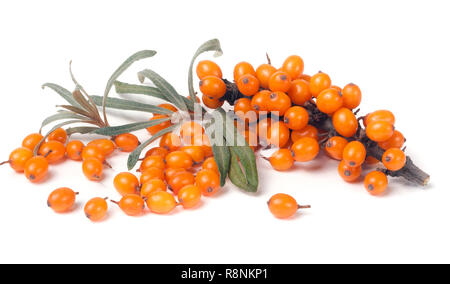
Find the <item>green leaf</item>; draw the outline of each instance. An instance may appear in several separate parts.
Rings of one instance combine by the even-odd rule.
[[[48,117],[42,122],[41,127],[39,131],[40,133],[42,130],[42,128],[51,123],[58,120],[69,119],[84,119],[86,118],[82,116],[69,111],[59,111],[59,112],[53,115]]]
[[[179,95],[173,87],[163,78],[155,72],[151,70],[147,69],[138,73],[138,78],[142,84],[145,78],[150,79],[153,83],[161,92],[166,98],[166,99],[172,103],[180,109],[187,112],[187,107],[183,100],[183,96]]]
[[[111,87],[112,89],[113,84],[119,76],[135,62],[139,60],[147,58],[152,57],[156,54],[156,51],[150,50],[142,50],[132,55],[123,62],[119,67],[111,76],[107,83],[103,97],[102,109],[103,111],[104,121],[107,125],[106,108],[106,100],[110,91]]]
[[[50,83],[46,83],[42,85],[43,90],[46,86],[47,87],[53,90],[57,93],[63,98],[71,105],[75,107],[81,108],[80,104],[73,98],[72,93],[68,90],[56,84]]]
[[[212,148],[215,160],[219,170],[221,186],[225,185],[226,180],[230,167],[230,161],[231,155],[229,149],[225,144],[226,144],[222,136],[222,141],[221,145],[216,145],[216,143],[212,143]],[[211,141],[218,141],[213,136],[213,131],[215,127],[214,123],[207,127],[205,131]]]
[[[215,51],[214,57],[220,56],[223,53],[221,49],[220,43],[218,39],[213,39],[206,42],[200,46],[194,55],[189,66],[188,81],[189,94],[191,99],[194,104],[195,102],[195,92],[193,86],[193,68],[196,58],[203,53],[209,51]]]
[[[126,110],[138,111],[154,113],[166,115],[170,115],[174,112],[167,109],[152,105],[129,100],[122,99],[116,98],[107,98],[105,102],[106,107],[117,109]],[[93,95],[91,97],[95,104],[99,106],[103,105],[104,102],[103,97]]]
[[[241,167],[239,163],[238,158],[234,151],[230,151],[231,155],[231,163],[229,173],[229,177],[232,183],[237,186],[237,187],[249,192],[256,192],[256,189],[250,186],[249,185],[247,181],[246,177],[242,171]]]
[[[180,125],[179,124],[175,124],[162,130],[158,132],[149,139],[140,145],[129,155],[127,165],[129,170],[133,169],[136,164],[138,161],[142,151],[146,147],[151,143],[160,137],[167,133],[171,132],[176,128]]]
[[[94,131],[93,132],[93,133],[107,136],[113,136],[125,133],[127,133],[146,128],[165,122],[170,120],[170,118],[164,118],[162,119],[158,119],[147,121],[128,124],[123,125],[119,126],[109,127],[100,128]]]
[[[78,127],[71,127],[67,129],[66,130],[67,135],[69,136],[76,133],[83,134],[87,134],[92,132],[97,129],[99,129],[100,128],[96,127],[80,126]]]

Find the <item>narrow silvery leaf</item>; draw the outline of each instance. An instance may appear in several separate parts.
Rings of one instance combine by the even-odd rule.
[[[193,86],[193,68],[196,58],[200,55],[205,52],[211,51],[215,51],[214,57],[215,56],[216,57],[222,55],[222,51],[219,40],[217,39],[213,39],[206,42],[200,46],[194,55],[192,59],[189,67],[188,78],[188,82],[189,94],[191,99],[195,104],[195,92]]]
[[[135,62],[139,60],[151,57],[155,55],[157,51],[149,50],[144,50],[136,53],[131,56],[124,61],[119,67],[111,76],[107,83],[103,97],[103,107],[102,105],[103,111],[104,121],[107,125],[106,108],[106,100],[111,89],[114,83],[119,76]]]
[[[213,131],[216,127],[214,123],[213,123],[207,127],[205,131],[208,136],[210,141],[214,141],[212,144],[212,148],[214,156],[214,160],[215,160],[219,170],[221,186],[225,185],[226,180],[230,167],[230,159],[231,157],[229,149],[225,144],[225,142],[217,143],[217,139],[221,139],[224,140],[223,136],[220,138],[213,137],[214,134]]]
[[[69,119],[79,119],[81,120],[86,118],[82,116],[69,111],[61,111],[59,112],[46,118],[42,123],[39,132],[41,132],[42,128],[51,123],[58,120]]]
[[[144,81],[144,77],[150,79],[153,83],[161,92],[166,98],[166,99],[172,103],[181,110],[186,111],[187,107],[183,100],[183,96],[179,95],[172,85],[170,84],[163,78],[158,74],[151,70],[147,69],[138,73],[139,80],[142,82]]]
[[[179,126],[180,125],[173,125],[169,127],[162,130],[158,132],[149,139],[140,145],[129,155],[127,165],[129,170],[133,169],[136,164],[138,161],[142,151],[151,143],[160,137],[167,133],[171,132]]]
[[[148,104],[144,104],[139,102],[128,100],[116,98],[107,98],[105,102],[102,96],[90,96],[96,105],[100,106],[104,104],[107,107],[115,109],[127,110],[147,112],[161,114],[166,115],[170,115],[174,112],[168,109]]]
[[[81,107],[79,103],[73,98],[72,93],[68,90],[56,84],[50,83],[46,83],[42,85],[43,90],[46,86],[47,87],[53,90],[57,93],[63,98],[71,105],[79,108]]]
[[[157,119],[148,121],[126,124],[125,125],[100,128],[94,131],[93,132],[93,133],[107,136],[113,136],[125,133],[127,133],[146,128],[165,122],[170,120],[170,118],[165,118],[161,119]]]
[[[97,129],[98,129],[98,127],[80,126],[78,127],[71,127],[67,129],[66,130],[67,135],[69,136],[76,133],[83,134],[87,134],[92,132]]]

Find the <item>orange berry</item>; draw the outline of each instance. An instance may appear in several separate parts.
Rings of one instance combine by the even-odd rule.
[[[333,114],[332,119],[333,125],[336,131],[341,135],[345,137],[350,137],[356,134],[357,131],[359,126],[358,122],[356,118],[356,117],[352,111],[344,107],[338,110]]]
[[[43,137],[41,134],[37,133],[33,133],[27,136],[26,136],[22,142],[22,146],[31,150],[33,152],[36,146],[43,138]]]
[[[9,163],[10,167],[15,170],[15,171],[20,173],[24,171],[26,163],[32,158],[33,158],[33,154],[32,150],[29,149],[24,147],[20,147],[12,151],[9,156],[9,160],[1,163],[1,165],[6,164],[4,163]]]
[[[236,99],[234,106],[234,111],[237,117],[242,121],[247,123],[251,123],[256,122],[257,118],[257,114],[256,113],[253,109],[251,104],[251,100],[247,98],[241,98],[237,100]]]
[[[271,124],[267,134],[268,141],[270,144],[275,146],[281,148],[286,145],[289,140],[290,134],[289,129],[284,122],[280,121]]]
[[[159,146],[164,148],[168,150],[169,152],[174,151],[179,149],[181,145],[181,138],[177,135],[171,132],[170,132],[163,135],[160,141]]]
[[[195,164],[201,163],[205,158],[205,154],[202,146],[185,146],[181,148],[181,150],[190,156]]]
[[[115,176],[113,183],[115,188],[120,195],[124,196],[130,194],[136,194],[140,191],[140,186],[139,181],[137,177],[131,173],[127,172],[121,172]]]
[[[385,174],[379,171],[373,171],[369,173],[368,173],[365,178],[364,180],[364,184],[367,191],[372,195],[379,195],[385,192],[387,188],[388,182],[388,180]]]
[[[388,122],[384,121],[378,121],[376,122],[372,122],[367,125],[366,129],[366,133],[369,138],[373,141],[377,142],[381,142],[385,141],[389,139],[393,136],[394,132],[394,128],[393,125]]]
[[[102,220],[106,217],[108,209],[107,201],[103,198],[101,198],[97,197],[92,199],[87,202],[84,208],[84,212],[87,218],[94,222],[97,222]]]
[[[400,131],[394,130],[394,132],[392,136],[387,140],[386,141],[378,142],[378,144],[382,149],[386,150],[390,148],[401,148],[405,142],[405,138],[404,137]]]
[[[285,112],[284,117],[284,121],[288,127],[289,128],[293,130],[300,130],[307,126],[308,124],[309,119],[309,115],[307,111],[303,107],[299,106],[295,106],[291,107]]]
[[[172,121],[168,120],[152,126],[146,128],[148,132],[152,135],[154,135],[160,131],[167,128],[171,126],[171,122]],[[150,117],[150,121],[154,120],[163,119],[168,117],[167,115],[155,114],[151,119]]]
[[[82,152],[84,148],[84,143],[78,140],[74,140],[72,141],[71,141],[67,144],[66,149],[67,157],[72,160],[77,161],[81,161],[82,159]]]
[[[250,63],[246,62],[241,62],[237,64],[236,63],[233,74],[234,80],[236,82],[237,82],[241,76],[249,74],[255,76],[256,78],[256,73],[253,67]]]
[[[217,192],[220,188],[220,178],[218,174],[212,170],[202,169],[197,174],[195,178],[195,184],[201,191],[204,196],[211,196],[217,193]]]
[[[47,139],[49,141],[57,141],[63,144],[65,144],[65,143],[67,139],[67,134],[65,130],[61,128],[57,128],[57,129],[50,133]]]
[[[135,194],[128,194],[124,196],[123,196],[119,202],[112,201],[112,202],[117,204],[124,213],[129,216],[138,216],[143,214],[145,207],[145,203],[144,199],[140,196]]]
[[[172,211],[177,205],[177,203],[173,195],[165,191],[156,191],[158,192],[154,192],[149,195],[146,201],[147,205],[151,212],[159,214],[166,214]]]
[[[311,79],[311,76],[306,74],[301,74],[298,79],[301,79],[309,83]]]
[[[213,99],[203,94],[202,99],[203,102],[205,106],[212,109],[216,109],[220,107],[224,104],[224,101],[217,99]]]
[[[313,97],[317,97],[322,91],[331,87],[331,79],[326,73],[320,72],[311,77],[310,82],[310,90]]]
[[[317,97],[317,102],[316,100],[317,107],[320,111],[325,113],[328,114],[332,114],[343,106],[343,101],[342,94],[337,91],[337,90],[330,88],[323,90]]]
[[[126,133],[115,136],[114,141],[117,146],[120,150],[120,151],[127,152],[131,152],[135,150],[139,145],[140,143],[137,137],[134,135],[130,133]]]
[[[268,202],[269,209],[272,214],[276,217],[282,219],[288,218],[293,216],[299,209],[306,208],[310,208],[310,206],[302,206],[298,205],[297,201],[291,196],[286,194],[279,193],[272,196]]]
[[[103,153],[105,157],[111,155],[114,151],[116,147],[116,146],[112,140],[108,139],[97,139],[88,143],[87,146],[94,146],[100,149],[102,153]]]
[[[300,56],[294,55],[290,55],[284,62],[281,69],[287,73],[291,78],[295,79],[299,77],[303,72],[304,68],[304,64],[303,60]]]
[[[305,137],[298,139],[292,146],[291,150],[293,151],[295,161],[301,162],[305,162],[313,160],[318,154],[319,152],[319,148],[320,148],[318,143],[315,139],[308,137]]]
[[[254,110],[259,111],[266,111],[268,110],[268,106],[272,92],[265,90],[263,90],[254,95],[251,100],[251,105]]]
[[[164,170],[166,166],[164,157],[159,156],[150,156],[146,158],[141,162],[140,169],[141,173],[145,171],[147,169],[151,167],[154,167]],[[169,155],[170,155],[169,153],[166,157]]]
[[[47,175],[48,171],[48,163],[47,159],[41,156],[34,156],[27,160],[24,167],[24,171],[26,178],[32,182],[39,182],[43,180]]]
[[[199,61],[196,68],[196,73],[199,79],[201,80],[207,76],[214,76],[220,78],[222,78],[222,73],[221,69],[215,62],[208,60],[202,60],[204,61]]]
[[[102,178],[103,168],[103,163],[99,160],[95,158],[86,158],[88,159],[83,159],[82,168],[83,172],[86,177],[87,178],[92,181],[98,181]]]
[[[206,76],[199,82],[200,90],[203,94],[209,97],[214,99],[218,99],[224,96],[226,92],[226,85],[222,79],[214,76]]]
[[[303,128],[304,129],[298,130],[296,130],[292,131],[291,135],[291,139],[294,143],[301,138],[306,137],[308,137],[318,140],[318,132],[317,128],[311,125],[308,125]]]
[[[164,158],[169,152],[166,148],[160,147],[153,147],[146,152],[145,157],[146,158],[150,156],[160,156]]]
[[[195,183],[195,178],[193,174],[185,170],[174,174],[168,181],[168,183],[171,189],[175,195],[178,194],[179,190],[185,186],[187,185],[191,185]]]
[[[393,113],[388,110],[377,110],[365,116],[363,121],[365,126],[372,122],[378,122],[382,121],[387,122],[393,125],[395,124],[395,117]]]
[[[214,158],[215,157],[209,157],[204,161],[202,165],[202,169],[205,169],[212,170],[218,174],[219,174],[219,170],[216,162]]]
[[[181,168],[188,169],[192,167],[193,163],[192,157],[188,154],[183,151],[173,151],[167,155],[165,159],[167,164],[167,167],[172,168]]]
[[[371,165],[378,164],[380,161],[372,156],[367,156],[365,162],[366,164]]]
[[[59,162],[65,158],[66,150],[64,144],[56,140],[52,140],[42,144],[39,149],[39,154],[47,159],[50,164],[53,164]]]
[[[337,91],[342,93],[342,89],[339,87],[334,85],[333,84],[330,88],[337,90]]]
[[[149,167],[142,171],[139,181],[140,180],[141,185],[145,183],[150,180],[155,179],[159,179],[163,180],[165,179],[164,170],[156,167]]]
[[[269,80],[269,89],[273,92],[288,92],[291,86],[291,77],[286,72],[282,71],[278,71],[274,73],[273,73]]]
[[[91,145],[83,148],[81,156],[83,161],[89,158],[94,158],[102,162],[106,161],[105,160],[105,155],[102,150],[97,147],[93,145]]]
[[[202,126],[198,123],[194,121],[189,121],[182,124],[180,130],[180,135],[183,140],[184,143],[188,144],[192,144],[195,139],[203,136],[204,130]]]
[[[256,77],[259,81],[262,88],[267,89],[269,88],[269,81],[271,76],[277,71],[276,68],[269,64],[261,64],[256,70]]]
[[[360,166],[365,160],[366,156],[366,151],[365,147],[361,142],[357,141],[352,141],[347,144],[344,148],[343,155],[343,159],[346,163],[347,164],[352,167]]]
[[[239,90],[243,95],[247,96],[251,96],[255,94],[259,91],[260,84],[257,78],[254,76],[250,74],[245,74],[240,77],[236,83]]]
[[[47,205],[56,212],[59,213],[68,212],[73,206],[75,202],[76,196],[79,193],[75,193],[72,189],[66,187],[62,187],[55,190],[50,194],[47,201]]]
[[[266,118],[259,120],[259,121],[257,125],[257,135],[261,142],[268,142],[268,139],[269,129],[272,123],[270,118]]]
[[[288,149],[279,149],[279,150],[273,153],[269,159],[270,163],[275,170],[280,171],[284,171],[288,170],[292,167],[294,163],[294,159],[292,151]]]
[[[356,85],[352,83],[346,85],[342,91],[342,95],[344,103],[344,106],[350,109],[353,109],[359,106],[361,101],[361,97],[362,97],[360,88]]]
[[[198,186],[192,185],[189,185],[185,186],[179,191],[177,196],[178,198],[179,203],[186,209],[192,208],[196,206],[200,203],[201,199],[201,191]]]
[[[291,107],[291,101],[289,97],[289,96],[282,92],[276,91],[278,92],[272,92],[269,97],[269,99],[267,103],[267,110],[278,115],[279,116],[283,116],[287,110]]]
[[[143,197],[148,197],[152,193],[158,191],[166,191],[167,187],[167,186],[163,180],[156,178],[154,179],[149,180],[142,184],[140,191],[140,195]]]
[[[312,95],[309,88],[309,83],[301,79],[297,79],[297,80],[292,81],[290,89],[288,90],[288,94],[293,104],[300,105],[302,105],[308,101],[312,98]]]
[[[186,170],[182,168],[166,168],[165,171],[165,178],[168,183],[176,174],[183,172],[186,172]]]
[[[325,145],[325,151],[329,157],[330,157],[337,160],[342,160],[343,156],[343,152],[345,147],[348,143],[348,142],[345,138],[338,136],[334,136],[330,138],[329,138]]]
[[[383,153],[382,159],[383,165],[389,170],[393,171],[397,171],[403,168],[406,162],[406,156],[404,152],[401,149],[397,148],[391,148],[387,150]]]
[[[353,182],[357,180],[360,176],[362,171],[361,166],[357,166],[353,167],[349,166],[345,161],[341,161],[339,164],[338,168],[338,172],[342,179],[348,182]]]

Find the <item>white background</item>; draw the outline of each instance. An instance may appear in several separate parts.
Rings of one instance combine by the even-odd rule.
[[[10,151],[19,146],[24,136],[38,130],[41,121],[55,110],[54,106],[63,102],[54,92],[40,89],[41,83],[54,82],[73,89],[68,72],[68,62],[73,59],[73,70],[90,94],[102,94],[108,78],[122,61],[137,50],[156,49],[157,56],[134,65],[120,80],[137,83],[136,72],[150,67],[166,78],[184,95],[187,91],[187,70],[192,55],[200,44],[211,38],[219,38],[225,55],[217,59],[226,78],[232,78],[232,68],[238,61],[247,60],[256,66],[265,62],[265,52],[269,53],[274,64],[279,66],[287,55],[298,54],[305,60],[305,73],[311,74],[321,70],[330,74],[334,84],[341,86],[354,81],[363,91],[362,114],[381,108],[391,109],[397,116],[397,128],[407,137],[407,151],[418,165],[431,174],[431,184],[424,189],[411,186],[392,178],[387,196],[371,197],[360,184],[346,184],[337,174],[337,163],[322,156],[315,163],[299,165],[289,173],[274,172],[262,159],[258,163],[261,179],[260,192],[255,196],[243,193],[228,184],[217,197],[206,199],[198,210],[178,211],[168,216],[150,214],[137,218],[126,217],[118,208],[112,208],[107,221],[96,224],[89,222],[82,213],[83,202],[95,196],[118,198],[112,185],[112,176],[126,168],[126,155],[120,153],[109,159],[115,170],[106,170],[106,178],[100,183],[88,182],[81,173],[81,164],[71,161],[51,168],[51,178],[46,182],[35,186],[5,165],[0,170],[0,262],[67,263],[91,262],[198,263],[307,263],[450,262],[450,195],[448,178],[448,127],[450,46],[448,36],[450,24],[448,1],[113,1],[2,1],[0,5],[1,44],[0,67],[2,110],[0,114],[2,129],[0,156],[7,160]],[[277,220],[268,211],[266,201],[277,192],[290,193],[301,203],[311,204],[313,208],[291,220]],[[67,185],[81,193],[75,211],[64,215],[54,214],[46,205],[47,196],[54,188]],[[124,117],[110,116],[113,123],[149,119],[146,113],[128,113]],[[149,137],[144,131],[139,133],[141,140]]]

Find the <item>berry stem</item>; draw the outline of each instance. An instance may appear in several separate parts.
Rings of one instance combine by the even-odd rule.
[[[309,209],[312,207],[309,205],[298,205],[298,209]]]
[[[5,165],[3,164],[11,163],[11,160],[6,160],[8,161],[4,161],[0,163],[0,165]]]

